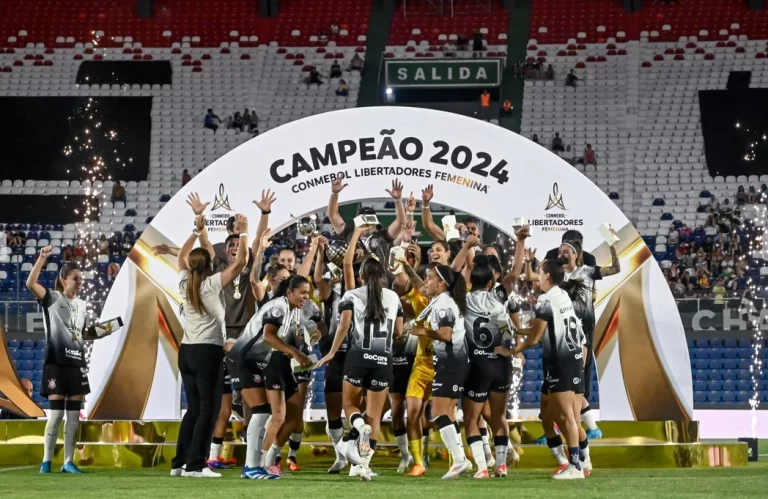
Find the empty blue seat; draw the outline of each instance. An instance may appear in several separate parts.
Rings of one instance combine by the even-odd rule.
[[[31,380],[34,376],[32,370],[19,370],[17,375],[21,378],[27,379]]]
[[[542,352],[540,348],[539,348],[528,350],[525,352],[529,355],[526,357],[533,359],[541,359],[542,355]]]
[[[734,359],[725,359],[723,362],[723,368],[728,370],[733,369],[737,369],[738,367],[738,360]]]
[[[7,342],[9,348],[18,349],[20,348],[20,344],[18,340],[11,340]]]
[[[747,369],[739,369],[737,372],[738,379],[741,380],[751,380],[751,372]]]
[[[736,350],[738,351],[737,352],[738,358],[743,359],[751,359],[753,353],[753,349],[750,347],[741,347]]]
[[[716,369],[722,369],[724,366],[724,361],[721,359],[710,359],[709,362],[709,368]]]
[[[18,349],[14,348],[10,349],[9,350],[9,354],[12,360],[18,360],[20,355],[20,351]]]
[[[737,340],[732,338],[729,338],[724,340],[724,346],[727,348],[735,348],[739,345]]]
[[[704,391],[694,391],[694,402],[697,403],[706,403],[707,401],[707,393]]]
[[[724,351],[724,357],[727,359],[733,359],[738,358],[739,354],[738,350],[736,348],[726,347]]]
[[[732,403],[736,401],[736,393],[732,391],[723,391],[721,397],[722,402],[727,403]],[[710,399],[710,402],[717,402],[717,400],[714,400]]]
[[[707,370],[695,370],[693,373],[694,379],[698,380],[702,380],[707,381],[705,380],[709,379]]]
[[[718,391],[723,389],[724,383],[723,381],[719,380],[709,380],[708,383],[708,390],[714,391]]]
[[[708,369],[709,367],[709,361],[705,359],[697,359],[692,362],[693,366],[697,369]]]
[[[705,339],[699,339],[694,341],[695,347],[698,348],[709,348],[709,340]]]
[[[45,350],[46,342],[45,340],[37,340],[35,343],[35,350],[39,350],[43,351]],[[54,278],[55,280],[55,275]]]
[[[695,344],[693,339],[687,339],[687,345],[689,349],[695,348],[694,347]]]
[[[707,370],[708,379],[723,379],[724,377],[724,373],[720,370],[712,369]],[[725,377],[726,380],[729,377]]]
[[[45,358],[45,352],[40,350],[35,350],[34,353],[34,360],[44,360]]]
[[[32,379],[35,380],[42,380],[43,372],[43,370],[41,369],[35,369],[34,371],[33,369],[33,374]]]
[[[745,391],[752,390],[752,384],[751,380],[737,380],[739,381],[735,384],[737,385],[737,390],[741,391]]]
[[[19,350],[19,359],[22,360],[33,360],[34,358],[34,353],[36,353],[32,350]]]
[[[534,391],[538,389],[538,384],[537,382],[528,380],[523,382],[523,391]]]
[[[722,393],[726,393],[727,392],[714,391],[710,391],[707,395],[707,401],[711,403],[716,403],[721,402],[722,398]]]
[[[30,370],[34,369],[34,364],[32,360],[20,360],[18,363],[18,369],[21,370]]]
[[[34,367],[34,369],[38,370],[42,370],[44,366],[44,360],[37,360],[37,359],[33,361]]]
[[[748,348],[752,346],[752,340],[749,338],[742,338],[738,340],[738,347],[743,348]]]
[[[533,369],[537,370],[541,368],[541,363],[539,359],[528,359],[526,363],[527,365],[530,364],[529,368]]]
[[[30,340],[24,340],[22,344],[22,349],[29,350],[35,349],[34,348],[34,342]]]
[[[732,391],[736,390],[737,384],[736,380],[727,379],[722,382],[721,390],[727,390]],[[716,390],[716,388],[715,388],[710,385],[710,390]]]
[[[734,380],[738,379],[737,374],[737,370],[733,370],[727,369],[723,371],[722,372],[723,378],[726,379]]]
[[[524,403],[531,404],[535,403],[535,399],[534,394],[536,392],[525,391],[527,392],[523,392],[522,397],[522,402]]]
[[[709,346],[712,348],[722,348],[723,346],[723,342],[721,339],[717,338],[711,338],[709,341]]]
[[[722,358],[724,355],[724,350],[725,349],[717,347],[719,348],[711,348],[708,350],[708,354],[709,358]]]
[[[708,388],[708,383],[705,381],[701,380],[697,380],[693,382],[693,389],[696,391],[706,391]]]

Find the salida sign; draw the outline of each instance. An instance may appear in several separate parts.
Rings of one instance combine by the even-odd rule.
[[[397,88],[462,88],[486,88],[500,86],[503,60],[499,58],[488,58],[486,59],[427,59],[385,60],[385,82],[388,87]]]

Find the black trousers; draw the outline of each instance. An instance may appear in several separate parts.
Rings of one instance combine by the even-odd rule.
[[[178,365],[185,388],[188,407],[180,426],[176,455],[171,465],[175,469],[186,465],[186,471],[201,471],[206,465],[206,458],[212,436],[214,422],[220,406],[220,383],[221,368],[224,352],[221,346],[210,344],[182,344],[179,351]]]

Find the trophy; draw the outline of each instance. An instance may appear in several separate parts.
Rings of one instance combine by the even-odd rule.
[[[326,253],[329,262],[342,269],[343,267],[344,258],[348,249],[348,245],[343,240],[337,239],[332,239],[328,241]]]
[[[318,232],[317,221],[317,217],[315,214],[311,214],[310,216],[302,218],[297,222],[297,229],[298,233],[307,238],[311,238],[315,234]]]

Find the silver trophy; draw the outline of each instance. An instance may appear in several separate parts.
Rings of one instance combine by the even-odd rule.
[[[343,240],[335,239],[328,240],[328,245],[326,251],[327,260],[342,269],[343,267],[344,258],[348,249],[348,245]]]
[[[317,216],[314,214],[300,219],[297,223],[297,229],[298,233],[307,238],[311,237],[318,232],[317,220]]]

